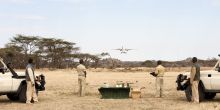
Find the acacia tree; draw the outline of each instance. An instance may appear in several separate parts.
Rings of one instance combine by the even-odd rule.
[[[47,38],[42,38],[39,43],[38,46],[39,46],[39,50],[38,53],[40,53],[42,57],[46,60],[47,60],[47,63],[49,63],[49,69],[50,67],[57,68],[63,68],[63,65],[68,66],[69,63],[67,62],[71,62],[72,53],[73,53],[79,50],[79,47],[75,47],[76,44],[71,42],[65,41],[61,39]]]
[[[27,62],[27,60],[29,57],[33,57],[34,52],[37,50],[37,45],[36,47],[37,43],[38,45],[39,37],[35,36],[27,36],[19,34],[17,35],[11,39],[9,43],[7,44],[6,45],[6,49],[8,52],[7,59],[15,65],[20,68],[24,68]]]
[[[37,48],[36,46],[37,46],[39,39],[39,37],[35,36],[28,36],[17,34],[19,35],[17,35],[10,40],[10,43],[8,43],[9,47],[10,45],[12,46],[16,46],[21,48],[23,53],[27,56],[28,56],[28,53],[30,55],[34,53]]]
[[[113,68],[111,69],[115,68],[115,63],[111,56],[108,52],[104,52],[100,54],[102,57],[108,56],[110,58],[112,65],[110,68]]]
[[[18,68],[24,68],[25,66],[24,62],[26,61],[24,60],[25,58],[24,54],[21,53],[22,49],[20,47],[14,46],[10,46],[6,45],[5,48],[1,48],[0,51],[0,57],[1,57],[7,62],[5,63],[9,63],[13,64],[13,67]]]
[[[98,64],[98,63],[100,59],[98,55],[93,55],[86,53],[77,53],[79,54],[75,54],[74,57],[79,59],[83,59],[85,63],[85,65],[88,67],[92,67],[90,66],[97,68]]]

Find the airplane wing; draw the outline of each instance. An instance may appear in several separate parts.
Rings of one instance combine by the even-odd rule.
[[[125,49],[125,51],[129,51],[134,49]]]
[[[122,49],[114,49],[112,50],[117,50],[122,51]]]

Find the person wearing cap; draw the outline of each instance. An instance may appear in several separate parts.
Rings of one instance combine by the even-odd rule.
[[[165,68],[166,67],[162,66],[162,61],[158,61],[157,64],[156,71],[155,69],[156,79],[156,96],[157,98],[161,98],[163,94],[163,77],[165,72]]]
[[[36,93],[35,84],[35,77],[33,64],[33,60],[31,57],[28,61],[28,65],[26,67],[26,73],[25,71],[26,75],[27,90],[26,93],[26,102],[27,104],[31,104],[31,102],[33,99],[34,103],[38,102],[38,98]]]
[[[79,88],[78,95],[81,97],[85,96],[86,82],[86,73],[87,75],[86,71],[86,67],[84,66],[84,62],[81,58],[79,62],[80,63],[77,67],[78,78],[78,82]]]
[[[199,94],[198,87],[200,79],[200,67],[198,63],[197,62],[197,58],[195,57],[193,57],[192,62],[193,63],[191,69],[190,77],[190,81],[192,92],[192,97],[191,101],[197,103],[199,103]]]

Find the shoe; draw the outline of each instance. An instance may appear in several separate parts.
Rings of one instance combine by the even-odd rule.
[[[34,101],[34,103],[38,103],[40,101]]]
[[[30,102],[26,102],[26,104],[33,104]]]
[[[199,104],[201,102],[197,101],[195,101],[193,102]]]

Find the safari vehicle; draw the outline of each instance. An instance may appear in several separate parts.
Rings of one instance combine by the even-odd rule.
[[[200,75],[200,79],[201,79],[199,83],[199,93],[200,101],[204,100],[208,100],[212,99],[217,95],[215,94],[220,93],[220,59],[216,64],[213,70],[205,71],[201,71]],[[190,82],[190,73],[187,73],[183,74],[179,74],[177,77],[176,84],[177,82],[177,90],[181,91],[185,91],[185,94],[188,101],[191,101],[192,93]]]
[[[25,73],[19,72],[15,72],[10,66],[10,64],[5,64],[2,58],[0,58],[0,95],[7,95],[8,98],[13,101],[18,101],[16,100],[22,101],[26,101],[26,90],[27,86],[26,84]],[[39,91],[44,91],[45,89],[45,79],[44,75],[37,75],[36,73],[36,83],[35,85],[37,94],[38,92]]]

